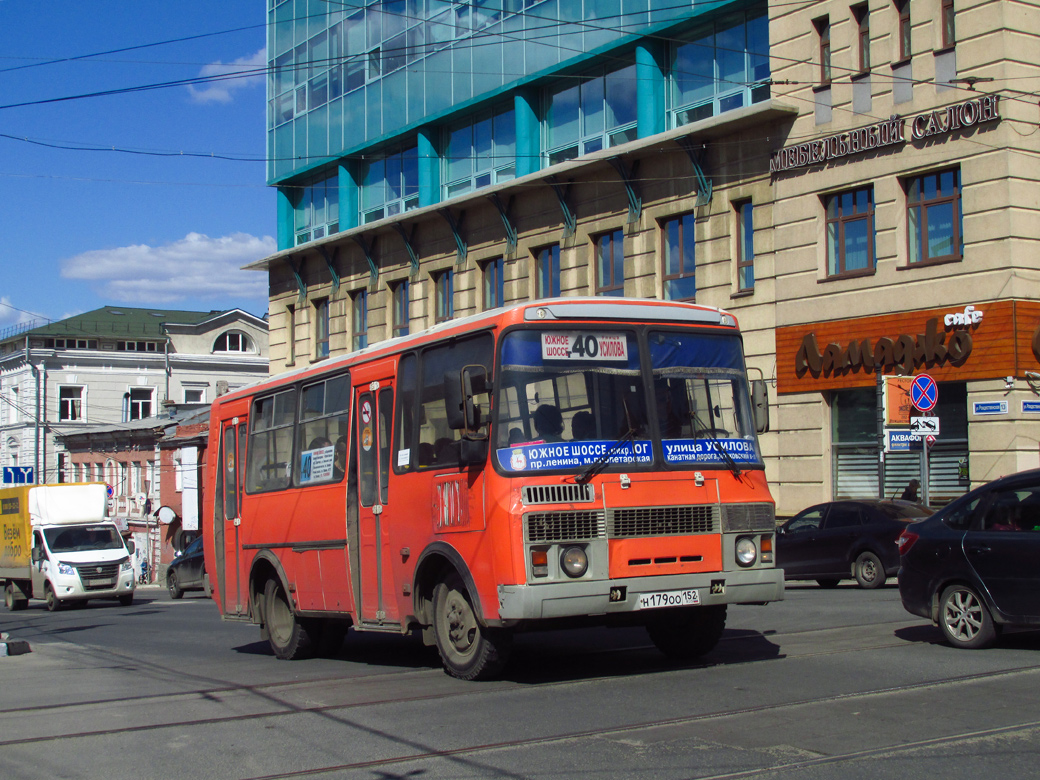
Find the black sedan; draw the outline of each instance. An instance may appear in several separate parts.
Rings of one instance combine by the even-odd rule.
[[[966,494],[937,512],[933,517],[905,530],[899,540],[902,566],[899,573],[900,596],[906,610],[938,624],[950,645],[962,648],[983,648],[993,644],[1005,625],[1040,626],[1040,498],[1040,469],[1003,477]]]
[[[170,564],[167,571],[167,585],[170,595],[174,600],[182,597],[184,592],[190,590],[206,590],[206,577],[203,546],[203,538],[199,537],[190,543]]]
[[[888,577],[897,573],[900,564],[896,541],[909,523],[929,516],[931,510],[915,503],[898,500],[863,499],[831,502],[809,507],[780,526],[776,538],[776,565],[784,570],[786,580],[816,580],[821,587],[834,587],[843,579],[854,578],[862,588],[872,589],[882,586]]]

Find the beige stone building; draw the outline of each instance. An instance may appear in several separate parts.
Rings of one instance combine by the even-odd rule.
[[[684,299],[733,311],[742,325],[751,374],[770,380],[772,429],[761,438],[779,516],[830,498],[900,493],[910,479],[921,479],[932,502],[945,501],[999,474],[1040,465],[1040,381],[1038,294],[1037,100],[1040,10],[1031,2],[873,1],[711,5],[625,29],[612,38],[586,13],[582,53],[469,96],[446,112],[424,114],[358,144],[329,142],[311,165],[271,175],[280,192],[279,251],[253,266],[270,274],[270,372],[283,372],[396,335],[512,302],[557,295],[615,295]],[[926,462],[906,426],[929,413],[907,411],[910,380],[892,382],[883,487],[879,487],[879,437],[875,363],[885,376],[930,374],[922,406],[936,393],[940,429]],[[456,158],[459,129],[490,122],[514,163],[452,186],[453,166],[471,152],[479,170],[478,140]],[[377,157],[384,166],[378,194],[405,195],[396,206],[367,211]],[[560,152],[564,110],[574,106],[579,143]],[[268,122],[273,149],[285,124],[300,121],[298,102]],[[489,39],[516,19],[505,12],[484,31]],[[386,173],[398,156],[406,161],[399,182]],[[349,22],[329,14],[328,35]],[[272,102],[287,87],[271,79]],[[279,68],[279,45],[268,56]]]

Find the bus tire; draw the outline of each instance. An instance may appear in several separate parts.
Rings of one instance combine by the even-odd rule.
[[[449,675],[468,681],[488,679],[497,676],[507,661],[512,644],[511,634],[506,631],[498,631],[481,626],[465,586],[458,575],[453,572],[433,588],[433,620],[436,643],[444,669]]]
[[[269,643],[276,657],[282,660],[295,660],[309,657],[314,649],[311,635],[303,624],[295,615],[280,581],[275,578],[267,579],[264,592],[265,623],[267,630]]]
[[[118,601],[121,606],[127,607],[132,606],[134,599],[134,593],[118,596]]]
[[[727,605],[714,605],[682,609],[653,620],[647,624],[646,628],[650,638],[657,648],[671,660],[681,662],[692,661],[708,653],[717,645],[725,626],[727,611]]]

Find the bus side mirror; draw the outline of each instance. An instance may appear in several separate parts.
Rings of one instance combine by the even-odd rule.
[[[755,379],[751,383],[753,414],[756,431],[758,433],[766,433],[769,429],[768,389],[764,379]]]
[[[33,547],[31,551],[31,559],[33,563],[39,563],[43,558],[43,551],[38,547]]]
[[[125,540],[125,545],[127,549],[129,554],[134,555],[136,548],[135,542],[131,539]]]
[[[446,372],[444,376],[445,404],[447,423],[450,429],[463,431],[463,439],[482,440],[487,438],[487,432],[479,430],[487,425],[486,413],[474,399],[477,396],[490,394],[490,385],[485,367],[480,365],[464,366],[459,373]]]

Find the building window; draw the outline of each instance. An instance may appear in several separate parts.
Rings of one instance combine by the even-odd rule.
[[[898,14],[897,38],[898,42],[898,57],[899,61],[907,60],[912,56],[911,37],[911,29],[910,0],[896,0],[896,7]]]
[[[368,223],[404,212],[419,207],[418,189],[418,156],[417,147],[413,146],[400,152],[367,162],[362,170],[361,217],[363,223]]]
[[[296,322],[296,310],[294,305],[286,305],[286,329],[285,333],[286,343],[286,363],[291,366],[295,361],[295,344]]]
[[[738,290],[742,292],[752,291],[755,283],[754,264],[754,244],[753,203],[749,200],[737,205],[737,233],[738,239],[736,244],[737,254],[737,268]]]
[[[392,337],[398,337],[408,335],[409,331],[409,280],[403,280],[392,287]]]
[[[185,387],[183,390],[183,402],[186,404],[201,404],[206,402],[206,393],[205,388],[199,388]]]
[[[126,397],[127,405],[127,414],[124,421],[144,419],[152,416],[153,400],[153,396],[154,392],[153,388],[141,387],[136,388],[131,388]]]
[[[624,232],[619,229],[595,237],[595,292],[597,296],[609,296],[622,297],[624,293]]]
[[[695,259],[695,216],[691,213],[666,221],[663,226],[663,291],[665,300],[695,301],[696,296]]]
[[[871,69],[870,50],[869,6],[864,3],[852,7],[852,13],[857,26],[858,69],[863,74]]]
[[[822,17],[817,19],[813,23],[817,32],[819,64],[820,65],[819,78],[819,84],[822,86],[828,86],[831,82],[831,45],[829,17]]]
[[[873,271],[875,264],[874,216],[873,192],[872,186],[827,196],[826,203],[827,258],[829,276],[837,276],[857,272]]]
[[[679,126],[768,99],[770,95],[770,80],[768,18],[762,8],[749,12],[745,18],[728,16],[725,21],[699,28],[694,37],[673,45],[670,59],[671,109],[674,125]]]
[[[352,302],[353,310],[352,328],[353,332],[353,347],[354,351],[363,349],[368,346],[368,294],[366,290],[360,290],[354,294]]]
[[[485,263],[482,270],[483,279],[484,311],[504,306],[504,258],[500,257]]]
[[[954,0],[942,0],[941,7],[941,18],[942,44],[943,48],[953,47],[956,42]]]
[[[546,115],[548,161],[551,165],[636,139],[636,73],[635,64],[603,74],[567,82],[565,87],[549,94]]]
[[[330,325],[330,306],[328,298],[314,301],[315,321],[314,331],[315,335],[315,358],[320,359],[328,357],[330,353],[329,341]]]
[[[297,188],[294,199],[294,226],[297,245],[321,238],[339,231],[338,174]]]
[[[514,110],[510,108],[493,114],[485,115],[449,130],[446,137],[444,161],[444,197],[448,198],[515,178],[516,131]]]
[[[84,387],[75,387],[63,386],[59,388],[59,421],[85,421],[83,405]]]
[[[248,337],[243,333],[232,331],[228,331],[218,336],[213,345],[213,352],[222,352],[245,353],[251,352],[252,348]]]
[[[442,322],[452,319],[454,312],[454,275],[451,268],[434,275],[435,307],[435,322]]]
[[[908,180],[906,184],[908,215],[909,262],[912,264],[962,259],[963,255],[963,237],[959,170],[954,169],[937,173],[927,174]]]
[[[117,341],[116,346],[117,351],[146,352],[150,352],[154,353],[159,351],[159,346],[158,342],[150,341]]]
[[[559,243],[537,250],[535,258],[535,268],[536,286],[535,297],[539,299],[544,298],[557,297],[561,295],[561,279],[560,248]]]

